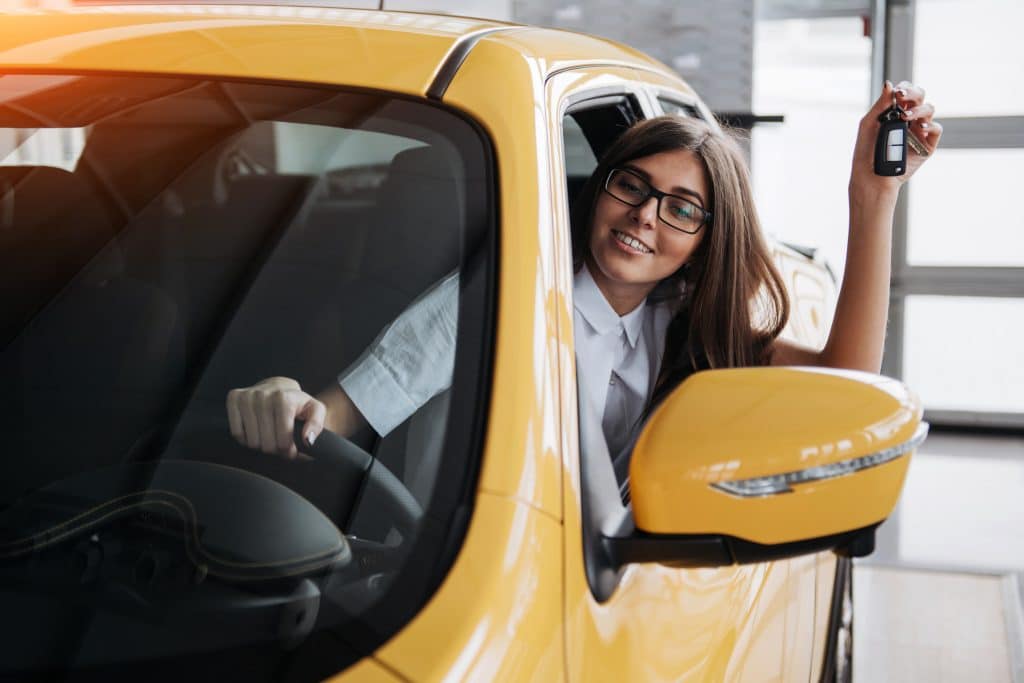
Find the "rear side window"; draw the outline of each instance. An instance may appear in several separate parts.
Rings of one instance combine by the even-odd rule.
[[[4,388],[0,424],[5,440],[0,486],[0,594],[6,637],[0,648],[0,671],[19,679],[59,671],[136,672],[141,680],[247,675],[254,680],[321,679],[371,652],[417,612],[438,584],[459,545],[473,481],[486,398],[495,223],[491,157],[486,139],[475,127],[448,111],[416,101],[329,89],[172,78],[6,75],[0,79],[0,372]],[[371,432],[352,439],[400,482],[400,496],[378,487],[346,490],[337,463],[280,459],[250,451],[231,440],[225,414],[226,392],[270,376],[291,376],[312,394],[330,385],[407,305],[457,272],[457,349],[449,389],[381,439]]]
[[[592,594],[598,601],[606,601],[617,586],[623,570],[614,570],[607,566],[607,554],[602,547],[602,530],[610,528],[625,516],[628,503],[627,458],[613,459],[605,440],[583,430],[579,433],[583,536],[583,550],[588,581]],[[581,191],[598,165],[598,160],[621,133],[642,117],[642,111],[635,99],[624,94],[583,99],[571,104],[563,120],[563,135],[567,172],[567,193],[571,210],[576,211]],[[584,235],[573,233],[574,260],[581,252],[580,240],[585,239]]]
[[[584,99],[570,106],[562,121],[563,145],[565,160],[567,193],[570,207],[574,206],[576,198],[607,148],[627,129],[640,118],[640,107],[633,96],[611,95]]]
[[[578,122],[571,116],[565,116],[563,120],[563,136],[566,172],[569,177],[574,178],[586,177],[596,168],[598,161],[595,154]]]
[[[694,118],[703,118],[698,109],[693,105],[681,103],[670,99],[659,97],[658,101],[661,106],[664,113]]]

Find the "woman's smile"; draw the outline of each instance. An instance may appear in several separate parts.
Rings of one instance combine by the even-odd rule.
[[[611,234],[618,246],[623,249],[626,253],[642,255],[653,254],[655,251],[642,241],[636,237],[627,233],[618,230],[612,229]]]

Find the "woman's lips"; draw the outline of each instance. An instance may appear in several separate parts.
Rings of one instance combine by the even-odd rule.
[[[635,237],[626,233],[614,229],[610,232],[615,245],[627,253],[639,255],[653,254],[653,249]]]

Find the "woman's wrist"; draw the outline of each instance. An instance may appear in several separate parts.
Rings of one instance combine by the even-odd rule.
[[[859,238],[868,235],[891,235],[899,190],[899,186],[889,187],[882,183],[855,184],[852,180],[849,189],[849,227],[851,239],[855,236]]]
[[[900,185],[889,182],[889,179],[879,179],[868,182],[861,182],[851,179],[848,189],[848,196],[851,207],[869,208],[873,207],[881,210],[894,209],[899,195]]]

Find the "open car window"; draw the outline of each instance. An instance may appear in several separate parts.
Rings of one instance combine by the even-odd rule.
[[[323,677],[366,655],[412,617],[438,584],[458,547],[472,490],[486,400],[495,217],[489,144],[476,127],[448,111],[419,102],[334,89],[167,77],[4,75],[0,82],[0,236],[0,372],[4,387],[0,416],[5,442],[0,488],[0,598],[9,636],[0,647],[0,668],[17,674],[146,666],[144,678],[250,670],[261,679]],[[329,385],[407,305],[453,270],[459,272],[455,366],[451,388],[382,439],[358,434],[353,445],[376,456],[374,484],[352,486],[351,467],[330,458],[289,461],[246,450],[230,439],[224,407],[227,391],[276,375],[293,377],[312,394]]]
[[[602,531],[630,521],[631,515],[628,505],[628,454],[617,459],[610,451],[601,428],[601,415],[584,414],[595,408],[586,401],[579,401],[579,436],[583,538],[583,550],[588,581],[593,595],[600,601],[605,601],[612,593],[623,571],[609,567],[602,545]],[[576,200],[603,153],[628,127],[643,117],[643,111],[636,97],[628,94],[602,94],[590,97],[583,96],[570,103],[562,124],[563,146],[565,151],[567,171],[566,186],[570,210],[574,210]],[[577,398],[588,395],[586,383],[599,380],[579,374],[577,367]]]

